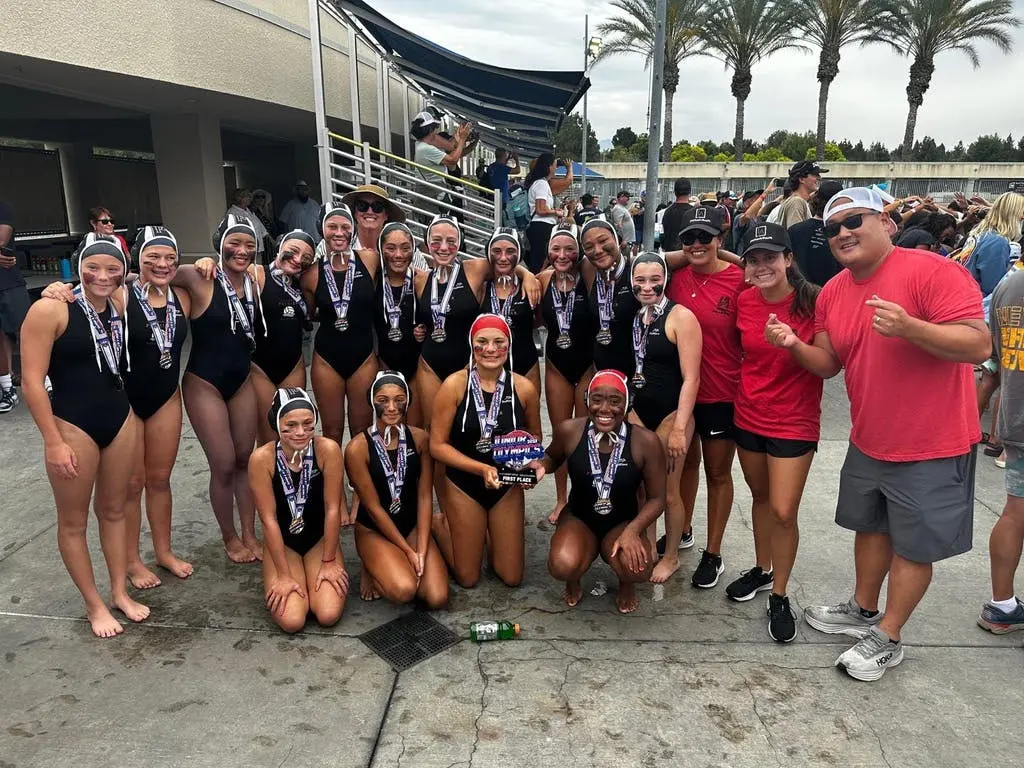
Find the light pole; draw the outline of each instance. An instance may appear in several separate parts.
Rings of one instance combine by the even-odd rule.
[[[648,162],[646,186],[649,204],[645,207],[643,249],[648,251],[653,250],[655,210],[656,206],[658,174],[661,151],[661,138],[663,75],[665,51],[667,0],[657,0],[655,24],[655,42],[653,54],[651,83]]]
[[[583,98],[582,133],[581,164],[581,194],[586,193],[587,179],[587,171],[586,167],[588,138],[589,134],[587,111],[587,92],[585,92]],[[584,75],[589,76],[590,61],[596,58],[600,50],[601,41],[598,37],[589,38],[589,17],[588,13],[585,17],[584,44]]]

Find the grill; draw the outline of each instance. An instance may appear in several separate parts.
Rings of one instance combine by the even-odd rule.
[[[388,622],[360,636],[361,641],[387,663],[397,672],[403,671],[435,655],[460,642],[461,638],[426,613],[415,611]]]

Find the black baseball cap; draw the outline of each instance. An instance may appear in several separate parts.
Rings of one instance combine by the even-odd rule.
[[[741,257],[745,257],[750,251],[765,250],[780,252],[793,250],[786,228],[774,223],[757,224],[751,228],[742,245]]]
[[[821,201],[823,205],[834,196],[843,190],[844,187],[843,183],[837,180],[822,181],[816,193],[817,198]]]
[[[818,165],[816,161],[808,160],[796,162],[789,171],[789,177],[802,178],[810,175],[819,176],[824,173],[828,173],[828,169],[823,168]]]
[[[700,230],[716,235],[722,234],[726,225],[726,212],[718,206],[697,206],[683,213],[681,234],[691,230]]]

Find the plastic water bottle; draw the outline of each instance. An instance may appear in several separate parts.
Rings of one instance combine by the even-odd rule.
[[[520,633],[520,624],[506,621],[490,621],[488,622],[471,622],[470,627],[470,636],[471,640],[478,643],[486,641],[515,639]]]
[[[59,263],[60,269],[60,275],[62,279],[66,281],[71,279],[71,263],[69,258],[62,258]]]

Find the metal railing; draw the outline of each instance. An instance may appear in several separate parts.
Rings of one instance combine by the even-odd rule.
[[[390,197],[407,213],[407,224],[421,240],[430,221],[438,213],[449,212],[460,220],[464,236],[462,255],[472,257],[485,256],[486,245],[495,228],[501,225],[503,210],[500,190],[491,190],[465,178],[455,178],[371,145],[368,141],[360,143],[329,131],[329,161],[332,195],[337,200],[360,185],[375,184],[385,189]]]

